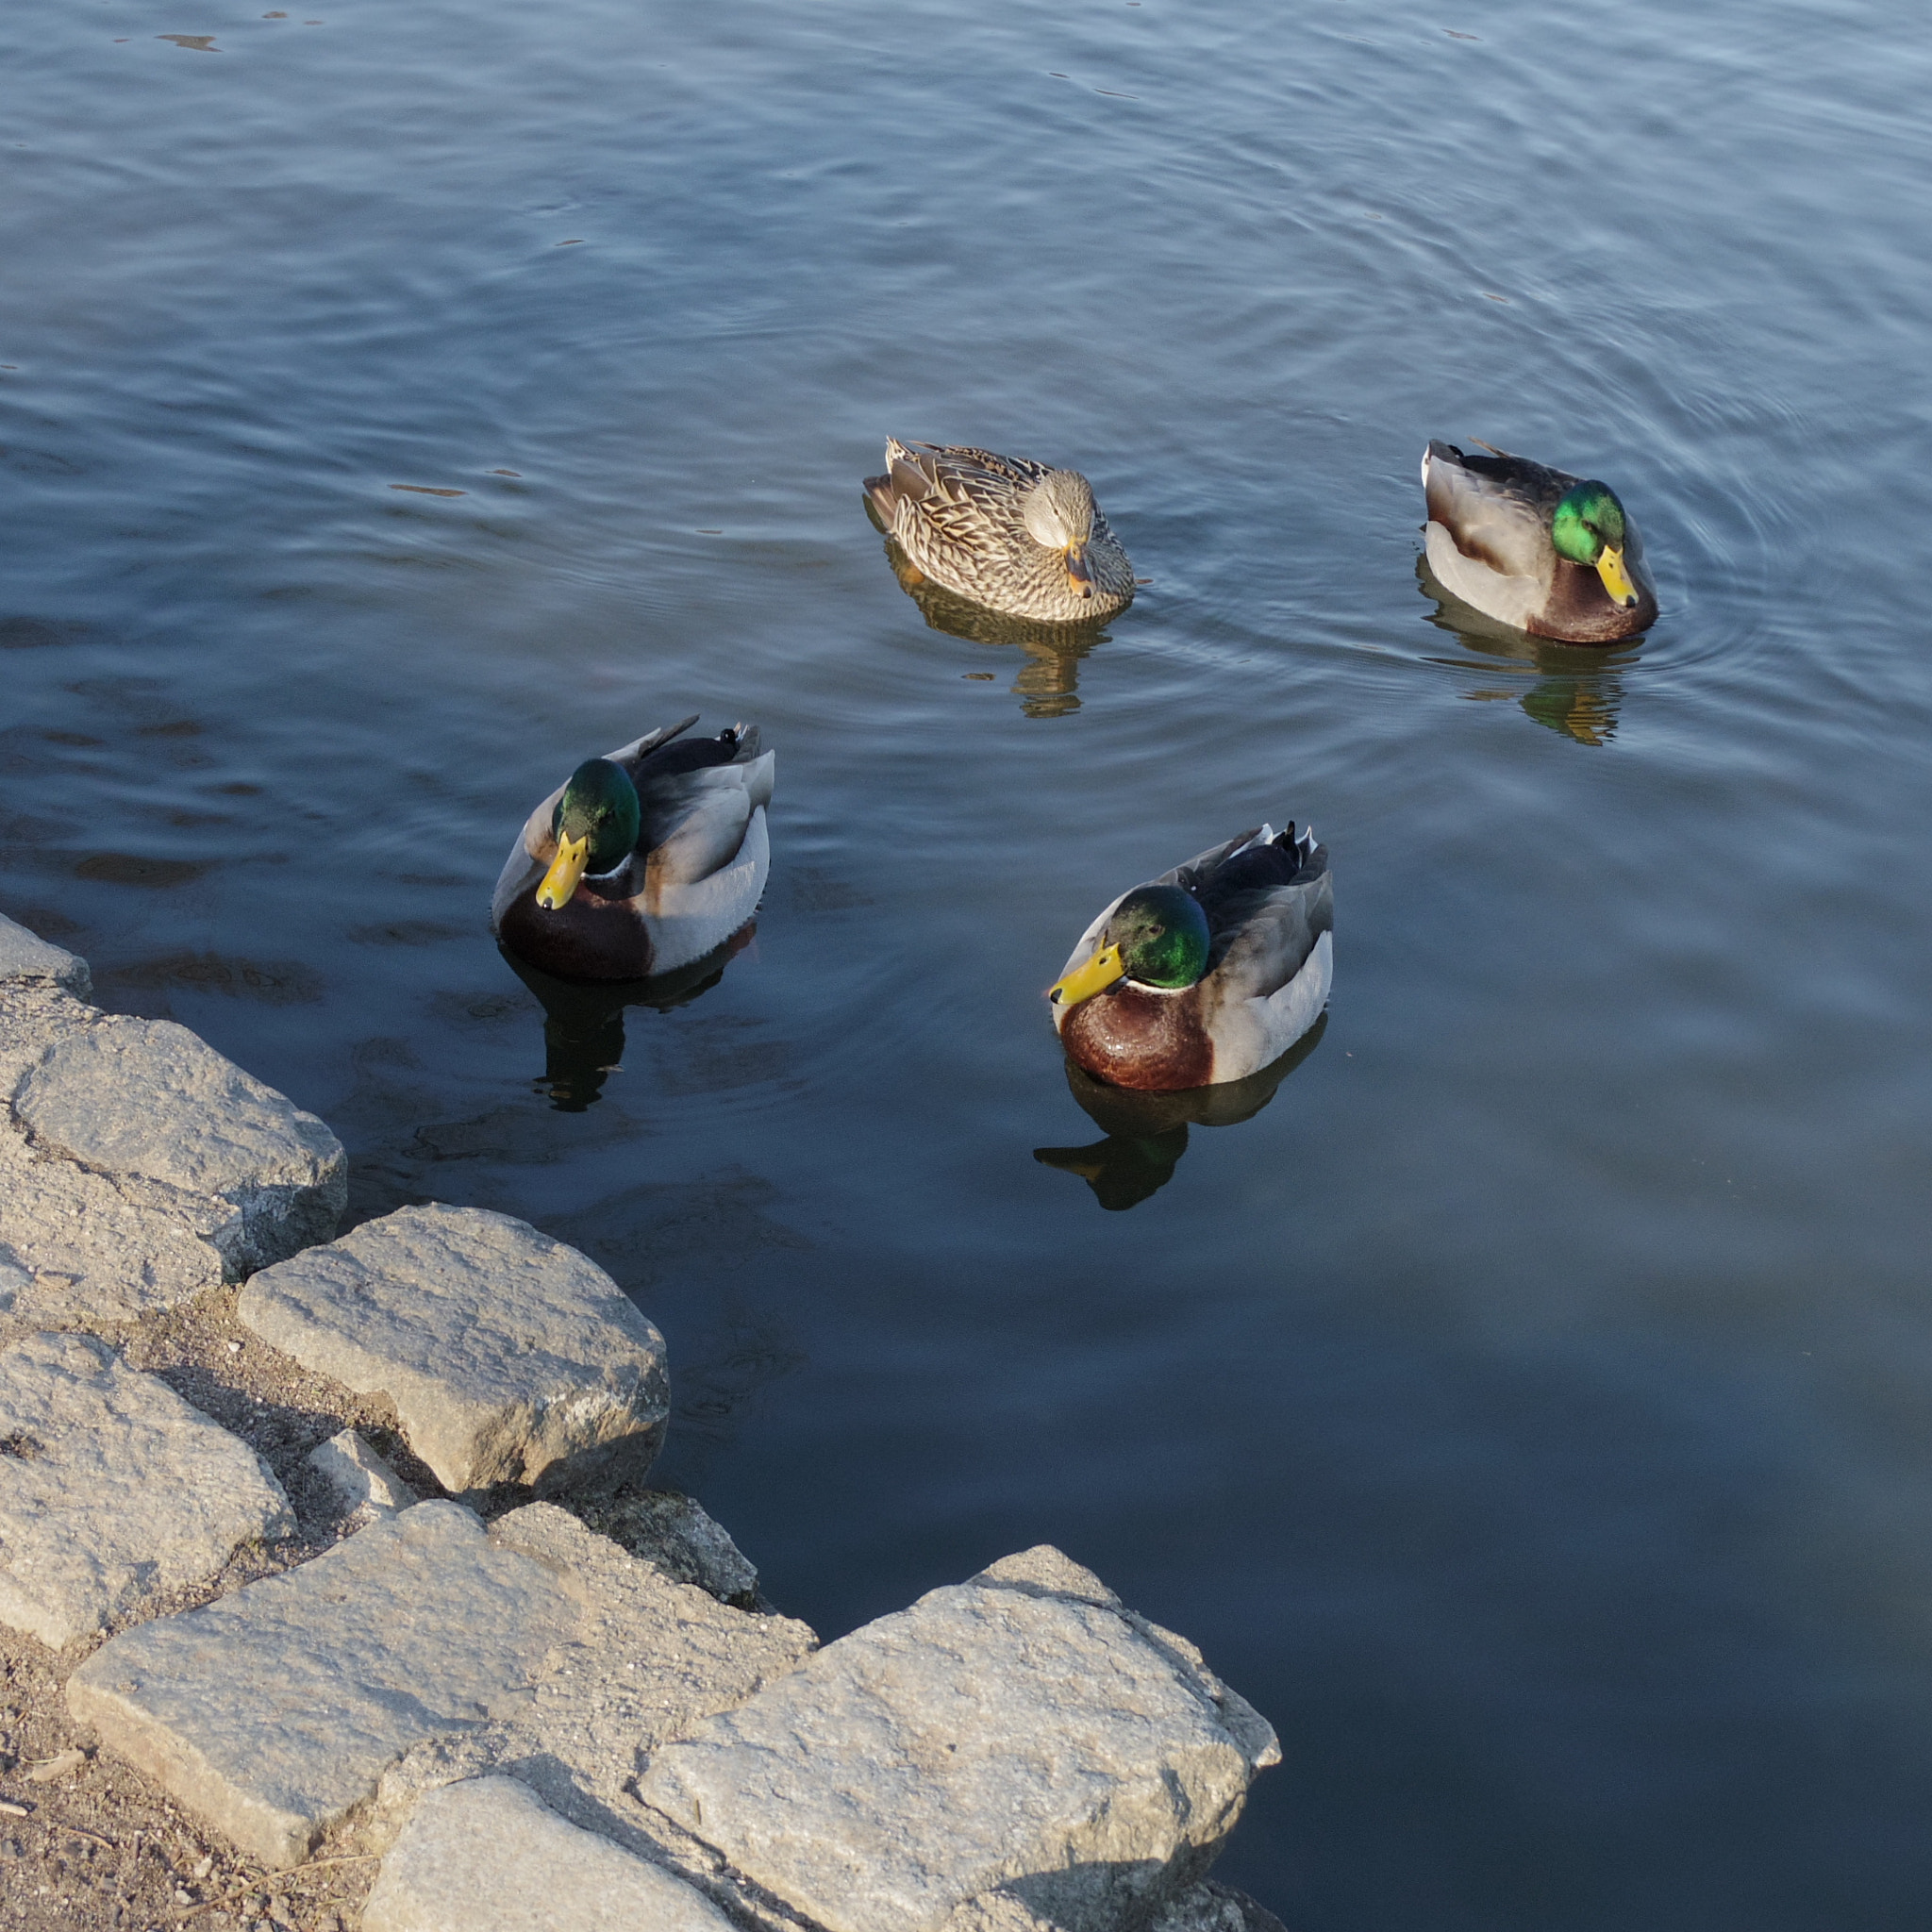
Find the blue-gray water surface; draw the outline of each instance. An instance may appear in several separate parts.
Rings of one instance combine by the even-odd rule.
[[[678,1411],[660,1475],[696,1491],[760,1565],[770,1595],[831,1636],[1027,1543],[1053,1541],[1202,1649],[1283,1735],[1222,1871],[1306,1932],[1807,1932],[1932,1924],[1932,995],[1924,581],[1931,44],[1913,8],[1849,0],[1243,7],[1227,0],[654,5],[12,0],[0,24],[0,908],[89,956],[107,1004],[179,1019],[335,1124],[352,1151],[356,1219],[424,1197],[507,1209],[588,1248],[667,1333]],[[1248,1119],[1095,1121],[1072,1097],[1041,995],[1092,911],[1124,887],[1259,819],[1313,821],[1336,866],[1336,992],[1322,1034]],[[752,941],[682,1005],[543,1008],[489,938],[488,892],[521,818],[578,760],[686,711],[758,720],[778,754],[772,882]],[[933,628],[899,588],[858,492],[888,433],[979,443],[1081,467],[1149,585],[1097,642],[1011,642]],[[1642,524],[1664,609],[1647,639],[1606,656],[1444,624],[1417,582],[1420,450],[1429,435],[1489,441],[1614,483]]]

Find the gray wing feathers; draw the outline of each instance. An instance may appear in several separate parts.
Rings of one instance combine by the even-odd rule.
[[[1484,487],[1486,479],[1452,461],[1432,461],[1428,468],[1426,494],[1428,519],[1446,529],[1458,551],[1504,575],[1547,579],[1552,558],[1546,521],[1535,507],[1515,496]]]
[[[646,895],[651,898],[669,887],[692,885],[722,870],[737,858],[754,811],[769,803],[773,789],[775,755],[768,752],[745,763],[735,763],[675,774],[639,788],[643,820],[641,844],[646,853]]]
[[[1227,999],[1267,999],[1279,991],[1292,980],[1314,951],[1321,934],[1333,926],[1332,876],[1324,870],[1316,878],[1275,889],[1246,919],[1221,963],[1220,975]]]

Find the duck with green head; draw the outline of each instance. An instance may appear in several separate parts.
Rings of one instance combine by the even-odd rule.
[[[1421,467],[1427,507],[1425,547],[1429,570],[1442,590],[1482,613],[1536,636],[1580,643],[1609,643],[1645,630],[1657,620],[1658,605],[1636,526],[1611,487],[1497,451],[1474,457],[1444,441],[1430,441]]]
[[[760,751],[757,726],[734,726],[710,739],[683,739],[695,715],[600,758],[588,759],[531,812],[500,876],[492,900],[492,927],[507,949],[532,966],[568,980],[632,980],[672,974],[716,950],[751,922],[770,871],[765,811],[773,791],[774,754]]]
[[[1267,825],[1226,841],[1118,898],[1089,926],[1048,995],[1062,1045],[1076,1067],[1113,1086],[1142,1091],[1175,1091],[1242,1079],[1272,1064],[1314,1024],[1325,1006],[1332,972],[1332,889],[1326,850],[1291,824],[1279,837]]]

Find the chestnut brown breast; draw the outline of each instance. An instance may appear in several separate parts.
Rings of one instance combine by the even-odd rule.
[[[601,894],[587,878],[565,907],[553,912],[536,907],[534,885],[513,901],[502,919],[499,937],[511,951],[562,978],[625,980],[650,976],[653,950],[649,935],[629,897]]]
[[[1627,609],[1611,599],[1595,569],[1560,557],[1556,559],[1551,593],[1541,611],[1531,617],[1525,627],[1530,633],[1567,641],[1596,643],[1611,642],[1649,627],[1656,621],[1658,607],[1655,594],[1641,579],[1637,582],[1638,603]]]
[[[1180,994],[1162,994],[1122,983],[1078,1005],[1066,1019],[1059,1037],[1069,1057],[1090,1074],[1115,1086],[1141,1091],[1177,1091],[1212,1083],[1214,1050],[1200,1022],[1198,988]]]

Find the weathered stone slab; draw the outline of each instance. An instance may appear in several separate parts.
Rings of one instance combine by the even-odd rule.
[[[433,1501],[374,1524],[311,1561],[185,1614],[143,1624],[114,1637],[68,1679],[69,1707],[109,1745],[266,1865],[299,1863],[318,1836],[373,1795],[385,1767],[418,1740],[475,1726],[525,1702],[547,1650],[575,1628],[578,1604],[551,1569],[490,1541],[470,1510]]]
[[[1044,1546],[1007,1559],[966,1584],[941,1590],[835,1642],[738,1710],[710,1720],[656,1752],[637,1786],[641,1799],[759,1889],[829,1932],[932,1932],[995,1887],[1065,1932],[1131,1932],[1199,1879],[1239,1816],[1253,1772],[1279,1759],[1271,1727],[1208,1671],[1192,1645],[1132,1614],[1093,1575]]]
[[[492,1776],[455,1783],[426,1796],[388,1857],[363,1912],[362,1932],[733,1932],[729,1921],[692,1889],[664,1870],[566,1822],[513,1779]]]
[[[1144,1932],[1287,1932],[1280,1920],[1244,1894],[1207,1881],[1190,1887],[1158,1911]],[[1004,1889],[971,1900],[947,1920],[943,1932],[1062,1932],[1061,1921],[1041,1916]]]
[[[186,1028],[170,1022],[103,1016],[98,1023],[59,1039],[30,1067],[13,1093],[14,1113],[39,1149],[113,1176],[131,1176],[193,1196],[218,1198],[235,1212],[210,1235],[231,1274],[266,1265],[332,1233],[346,1199],[346,1158],[327,1125],[235,1065]]]
[[[41,938],[26,927],[0,914],[0,981],[25,980],[48,980],[75,995],[85,997],[92,988],[88,961]]]
[[[345,1428],[311,1451],[306,1461],[327,1480],[348,1512],[365,1512],[369,1517],[391,1516],[414,1505],[419,1498],[356,1428]]]
[[[491,1541],[534,1558],[566,1579],[584,1606],[582,1619],[571,1641],[546,1658],[532,1703],[510,1715],[494,1743],[496,1762],[534,1788],[563,1815],[608,1833],[624,1819],[641,1822],[626,1790],[643,1754],[715,1714],[743,1705],[767,1682],[791,1671],[818,1646],[807,1624],[779,1615],[755,1615],[721,1603],[698,1587],[677,1583],[552,1504],[536,1503],[508,1513],[491,1525]]]
[[[274,1346],[359,1392],[384,1391],[392,1400],[411,1447],[453,1492],[517,1482],[547,1494],[575,1484],[642,1478],[661,1441],[669,1407],[663,1339],[604,1271],[580,1254],[507,1214],[434,1204],[404,1208],[253,1277],[239,1299],[240,1317]]]
[[[11,1099],[22,1077],[57,1043],[102,1024],[107,1016],[54,981],[34,977],[11,979],[0,975],[0,1099]]]
[[[0,1290],[12,1281],[15,1313],[42,1323],[131,1321],[145,1311],[174,1307],[223,1280],[222,1257],[207,1237],[234,1215],[227,1203],[175,1193],[162,1208],[141,1184],[95,1174],[68,1161],[38,1156],[10,1125],[0,1120],[0,1260],[10,1255],[17,1277],[0,1274]]]
[[[34,1280],[33,1271],[27,1267],[17,1252],[4,1242],[0,1242],[0,1314],[11,1313],[22,1291],[31,1288]],[[0,1180],[0,1187],[4,1187],[4,1180]]]
[[[721,1604],[695,1587],[678,1584],[551,1504],[536,1503],[510,1512],[491,1526],[491,1541],[535,1559],[556,1574],[580,1603],[580,1619],[571,1638],[554,1644],[532,1677],[532,1698],[500,1720],[458,1737],[432,1740],[408,1754],[386,1774],[364,1828],[364,1840],[379,1850],[406,1820],[425,1790],[499,1771],[513,1774],[565,1818],[650,1857],[658,1857],[657,1841],[628,1790],[642,1754],[712,1714],[741,1705],[767,1681],[795,1667],[817,1644],[812,1631],[794,1619],[748,1613]]]
[[[1204,1883],[1191,1888],[1160,1913],[1149,1932],[1287,1932],[1281,1920],[1245,1894],[1213,1883]]]
[[[370,1841],[380,1845],[428,1790],[499,1768],[510,1770],[575,1822],[650,1845],[625,1790],[641,1749],[751,1696],[763,1681],[793,1666],[816,1641],[803,1624],[734,1610],[667,1578],[553,1506],[537,1503],[501,1518],[488,1535],[461,1506],[431,1501],[376,1522],[314,1560],[183,1616],[148,1623],[111,1640],[68,1681],[69,1706],[106,1740],[258,1858],[276,1866],[297,1863],[319,1835],[361,1807]]]
[[[652,1564],[675,1581],[692,1584],[724,1602],[747,1609],[757,1607],[758,1573],[725,1530],[690,1496],[674,1491],[644,1491],[587,1507],[583,1514],[591,1526],[613,1539],[633,1555]]]
[[[81,1336],[42,1333],[0,1352],[0,1619],[56,1647],[94,1632],[151,1591],[199,1582],[220,1569],[241,1543],[287,1535],[294,1525],[283,1490],[255,1453],[154,1377],[127,1369],[105,1344]]]

